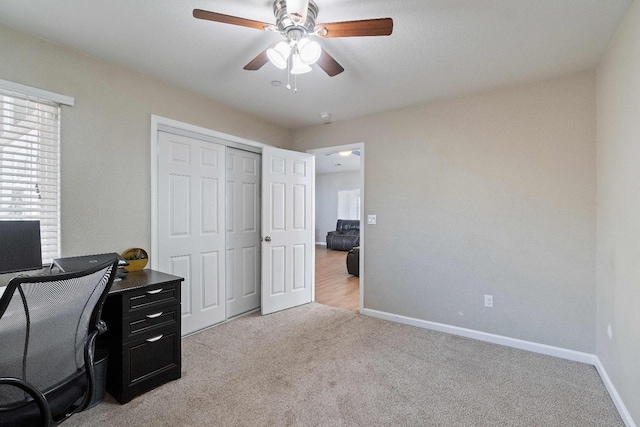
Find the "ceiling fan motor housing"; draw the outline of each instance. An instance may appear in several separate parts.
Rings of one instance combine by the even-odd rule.
[[[307,17],[305,22],[301,24],[297,24],[290,19],[287,12],[287,0],[274,0],[273,10],[278,30],[286,35],[291,30],[299,30],[292,34],[296,39],[305,37],[308,34],[313,32],[318,11],[318,6],[313,0],[309,0],[307,11]],[[300,29],[305,34],[301,37],[298,36]]]

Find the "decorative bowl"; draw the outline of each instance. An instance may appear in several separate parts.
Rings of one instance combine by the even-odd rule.
[[[148,262],[148,256],[147,252],[143,249],[139,248],[131,248],[124,251],[121,255],[130,264],[124,267],[124,269],[129,272],[138,271],[144,269]]]

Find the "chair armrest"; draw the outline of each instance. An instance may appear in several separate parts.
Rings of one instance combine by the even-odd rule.
[[[103,320],[99,320],[96,325],[96,327],[98,331],[98,335],[101,335],[108,331],[108,327],[107,324]]]
[[[35,401],[39,409],[43,419],[43,426],[48,427],[52,426],[52,415],[47,400],[41,392],[30,383],[21,379],[13,377],[2,377],[0,380],[0,385],[9,385],[17,387],[29,394]]]

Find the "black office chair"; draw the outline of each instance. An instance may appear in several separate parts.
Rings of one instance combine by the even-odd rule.
[[[73,414],[86,408],[91,400],[95,383],[93,365],[96,336],[106,331],[106,325],[100,319],[102,307],[117,272],[117,258],[84,271],[47,276],[15,277],[8,285],[0,298],[0,426],[55,426]]]

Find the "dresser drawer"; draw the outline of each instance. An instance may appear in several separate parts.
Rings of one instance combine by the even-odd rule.
[[[177,329],[178,321],[180,314],[180,305],[172,305],[170,306],[161,306],[147,313],[139,314],[129,318],[124,323],[125,330],[124,335],[127,341],[134,340],[144,334],[159,330],[170,330]]]
[[[134,384],[141,381],[175,367],[180,365],[179,338],[179,333],[175,332],[169,333],[160,333],[137,344],[129,346],[128,350],[130,362],[129,369],[129,384]]]
[[[180,331],[174,327],[171,331],[158,331],[156,335],[148,333],[149,337],[124,346],[123,351],[127,369],[124,373],[124,389],[118,399],[121,403],[125,403],[137,395],[170,381],[180,378],[181,372],[181,352]]]
[[[125,312],[133,314],[142,310],[153,310],[155,307],[166,304],[180,304],[180,282],[165,284],[142,289],[132,292],[128,292],[125,296]]]

